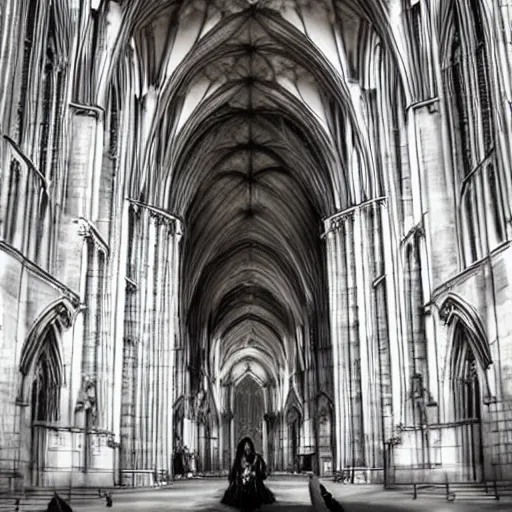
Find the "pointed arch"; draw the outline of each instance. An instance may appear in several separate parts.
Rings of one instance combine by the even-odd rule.
[[[450,294],[442,301],[440,309],[440,317],[450,328],[450,332],[451,346],[448,351],[448,355],[452,353],[454,349],[455,333],[457,327],[462,327],[466,329],[468,334],[468,339],[476,358],[484,371],[488,369],[493,362],[490,347],[485,329],[481,320],[475,309],[460,297],[454,294]]]
[[[450,373],[449,378],[452,412],[455,426],[455,431],[457,450],[457,462],[459,475],[464,480],[475,481],[482,477],[483,459],[482,419],[483,391],[485,390],[486,378],[482,379],[481,365],[474,351],[468,329],[462,321],[456,321],[452,335],[453,341],[449,367]]]
[[[295,408],[299,414],[299,418],[302,418],[303,414],[303,407],[299,396],[294,386],[293,385],[290,389],[286,400],[284,409],[286,417],[291,410]]]
[[[247,372],[235,385],[235,398],[234,402],[235,418],[235,443],[237,444],[243,438],[247,436],[252,439],[257,451],[262,449],[263,443],[263,426],[265,407],[264,391],[262,386],[256,379],[254,374]]]
[[[31,375],[35,374],[36,368],[44,357],[48,373],[48,377],[54,385],[60,387],[64,381],[62,354],[61,333],[72,326],[75,309],[67,299],[62,298],[48,306],[34,323],[25,340],[20,354],[19,369],[21,376],[21,380],[18,395],[18,401],[28,404],[29,398]]]

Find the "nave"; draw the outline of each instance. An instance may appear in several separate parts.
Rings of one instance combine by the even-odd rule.
[[[489,0],[1,0],[0,5],[0,443],[0,491],[13,493],[52,488],[161,487],[184,475],[210,477],[230,471],[239,441],[248,435],[273,474],[314,473],[326,479],[340,473],[356,484],[464,483],[512,482],[512,125],[512,2]],[[203,498],[215,501],[213,480]],[[172,484],[169,501],[181,485]]]

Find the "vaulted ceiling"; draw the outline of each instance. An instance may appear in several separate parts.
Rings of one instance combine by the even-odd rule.
[[[327,293],[321,238],[321,219],[377,193],[378,183],[352,83],[366,73],[368,41],[383,29],[371,21],[382,20],[387,8],[385,1],[271,0],[151,1],[131,1],[125,7],[126,31],[133,31],[131,44],[137,68],[142,108],[139,119],[141,156],[132,180],[132,194],[142,196],[184,219],[186,233],[183,250],[181,311],[192,345],[210,350],[219,345],[218,371],[226,378],[239,362],[256,361],[266,373],[266,380],[274,382],[295,369],[297,348],[304,339],[296,333],[309,331],[310,320],[321,310]]]

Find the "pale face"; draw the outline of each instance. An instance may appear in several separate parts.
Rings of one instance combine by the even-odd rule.
[[[244,448],[245,455],[246,454],[250,454],[251,452],[251,447],[249,443],[247,442],[246,441]]]

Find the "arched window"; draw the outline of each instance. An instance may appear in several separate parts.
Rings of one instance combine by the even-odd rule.
[[[456,23],[452,46],[452,56],[451,60],[452,64],[453,96],[455,105],[454,128],[459,137],[459,142],[457,150],[457,154],[459,159],[460,180],[471,173],[473,165],[471,146],[471,141],[468,106],[468,95],[467,86],[464,74],[465,73],[463,64],[462,51],[460,43],[460,33],[458,23]]]
[[[250,374],[242,379],[235,389],[235,402],[234,406],[235,426],[235,439],[236,443],[244,437],[249,436],[253,440],[256,450],[262,450],[262,425],[264,413],[264,402],[263,389]]]
[[[488,204],[491,216],[490,229],[492,229],[491,238],[491,242],[493,245],[504,241],[506,237],[502,190],[500,183],[499,176],[494,166],[491,162],[487,167],[487,174],[486,172],[488,191]]]
[[[480,109],[482,128],[482,135],[485,153],[489,151],[493,145],[493,132],[492,105],[490,91],[490,77],[487,48],[485,38],[484,26],[481,5],[481,0],[470,0],[470,7],[473,17],[475,44],[475,55]]]
[[[491,87],[492,79],[486,37],[484,12],[481,0],[471,0],[467,2],[452,0],[452,23],[450,62],[444,72],[448,103],[451,120],[451,140],[455,147],[454,156],[455,182],[460,192],[460,216],[464,258],[465,264],[469,265],[484,256],[485,251],[491,250],[506,238],[504,211],[500,173],[494,154],[494,129]]]
[[[462,196],[462,215],[462,219],[464,232],[465,246],[465,260],[467,264],[470,264],[477,260],[480,256],[480,250],[478,238],[478,230],[477,225],[478,213],[477,208],[478,206],[477,195],[473,181],[468,181]]]
[[[21,168],[20,163],[17,159],[13,158],[10,163],[9,174],[8,192],[6,216],[4,236],[6,241],[11,244],[13,244],[16,230],[17,212],[20,201],[20,193],[19,193],[21,173]]]
[[[39,16],[38,8],[39,0],[31,0],[28,6],[26,20],[25,36],[23,50],[20,86],[20,92],[18,108],[18,132],[19,136],[18,143],[22,143],[25,124],[25,120],[26,106],[28,102],[28,94],[30,81],[31,61],[31,57],[34,44],[36,37],[36,29]]]

